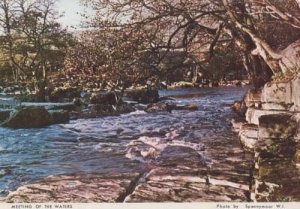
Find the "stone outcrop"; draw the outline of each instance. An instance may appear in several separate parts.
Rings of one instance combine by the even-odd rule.
[[[247,124],[242,125],[239,131],[240,140],[244,147],[255,153],[255,167],[254,178],[251,197],[253,201],[300,201],[300,173],[299,169],[300,149],[300,97],[300,76],[298,75],[288,81],[280,82],[271,82],[266,84],[262,90],[250,90],[245,97],[243,101],[247,107],[246,118]]]

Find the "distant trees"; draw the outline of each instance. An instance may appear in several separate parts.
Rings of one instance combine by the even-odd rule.
[[[125,30],[129,34],[133,34],[139,42],[123,39],[133,50],[144,50],[152,53],[151,58],[155,58],[152,63],[153,68],[159,71],[163,69],[161,65],[166,53],[180,50],[186,53],[188,59],[192,58],[193,62],[198,64],[202,71],[209,70],[215,60],[222,60],[220,56],[227,57],[243,64],[254,84],[259,87],[273,76],[285,75],[292,73],[299,72],[299,42],[300,37],[299,18],[300,12],[299,1],[293,0],[278,0],[274,1],[268,0],[255,1],[251,0],[128,0],[117,1],[113,0],[82,0],[83,3],[93,10],[94,17],[87,19],[87,26],[100,34],[115,29],[119,31]],[[106,65],[109,70],[114,71],[116,66],[112,65]],[[110,54],[117,61],[121,57]],[[223,70],[230,69],[230,67],[221,66]],[[134,56],[138,56],[142,53],[135,53]],[[128,61],[139,60],[135,58]],[[111,44],[115,47],[119,46]]]
[[[79,38],[77,46],[70,50],[66,58],[65,65],[68,75],[77,79],[95,82],[99,82],[98,86],[103,88],[108,87],[113,90],[118,88],[118,89],[123,90],[139,80],[148,76],[148,73],[141,67],[140,59],[143,55],[145,48],[143,39],[133,31],[127,31],[125,27],[121,29],[115,28],[107,29],[99,31],[97,30],[88,30],[82,33]]]
[[[71,43],[72,39],[65,29],[62,28],[58,21],[59,15],[57,12],[56,5],[57,0],[1,0],[0,5],[0,46],[2,59],[0,61],[2,65],[9,66],[13,78],[15,82],[25,81],[33,83],[36,91],[37,91],[41,100],[44,98],[48,72],[56,70],[63,67],[65,53],[68,47]]]

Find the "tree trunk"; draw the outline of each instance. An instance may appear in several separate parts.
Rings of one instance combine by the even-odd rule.
[[[299,57],[300,49],[300,39],[291,44],[285,49],[279,52],[277,52],[266,42],[260,38],[252,31],[241,24],[234,15],[230,8],[227,0],[223,0],[223,3],[231,19],[238,28],[250,36],[256,47],[256,49],[252,51],[252,55],[258,55],[263,58],[265,62],[270,68],[275,76],[277,75],[284,74],[291,71],[296,72],[300,72],[300,61]]]

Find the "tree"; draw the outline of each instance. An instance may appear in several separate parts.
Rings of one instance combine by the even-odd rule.
[[[15,81],[20,81],[33,82],[39,98],[40,100],[44,100],[48,72],[53,71],[63,67],[64,57],[71,40],[71,36],[61,26],[58,22],[59,15],[56,10],[56,4],[57,0],[36,0],[32,1],[28,0],[3,0],[0,4],[0,17],[2,36],[0,46],[3,51],[7,61],[11,68],[13,76]]]
[[[142,35],[150,38],[145,40],[146,48],[150,51],[162,51],[167,53],[173,50],[183,50],[192,57],[196,58],[201,67],[205,69],[205,63],[209,63],[217,51],[222,51],[226,56],[226,48],[231,47],[233,42],[240,52],[236,59],[243,61],[245,68],[254,84],[258,86],[269,80],[272,75],[286,75],[290,72],[299,72],[299,13],[300,15],[299,3],[295,0],[278,0],[274,1],[266,0],[259,1],[249,0],[150,0],[125,0],[121,1],[109,0],[83,0],[84,4],[94,9],[94,18],[86,24],[90,27],[104,29],[109,28],[127,28],[127,30],[134,30],[148,33]],[[292,36],[283,36],[277,35],[284,30],[291,32]],[[280,25],[277,31],[270,31],[275,22]],[[275,35],[281,40],[274,40],[270,34]],[[285,43],[285,49],[275,43]],[[164,56],[160,56],[156,63],[160,63]]]

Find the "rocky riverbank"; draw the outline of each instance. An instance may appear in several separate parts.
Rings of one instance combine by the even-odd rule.
[[[244,115],[245,120],[242,119],[234,120],[233,124],[236,130],[239,134],[240,140],[244,147],[249,151],[255,153],[255,168],[252,195],[252,201],[300,201],[300,166],[299,162],[300,142],[300,74],[287,81],[281,82],[272,82],[268,83],[261,89],[253,90],[249,90],[242,102],[235,103],[233,107],[240,115]]]

